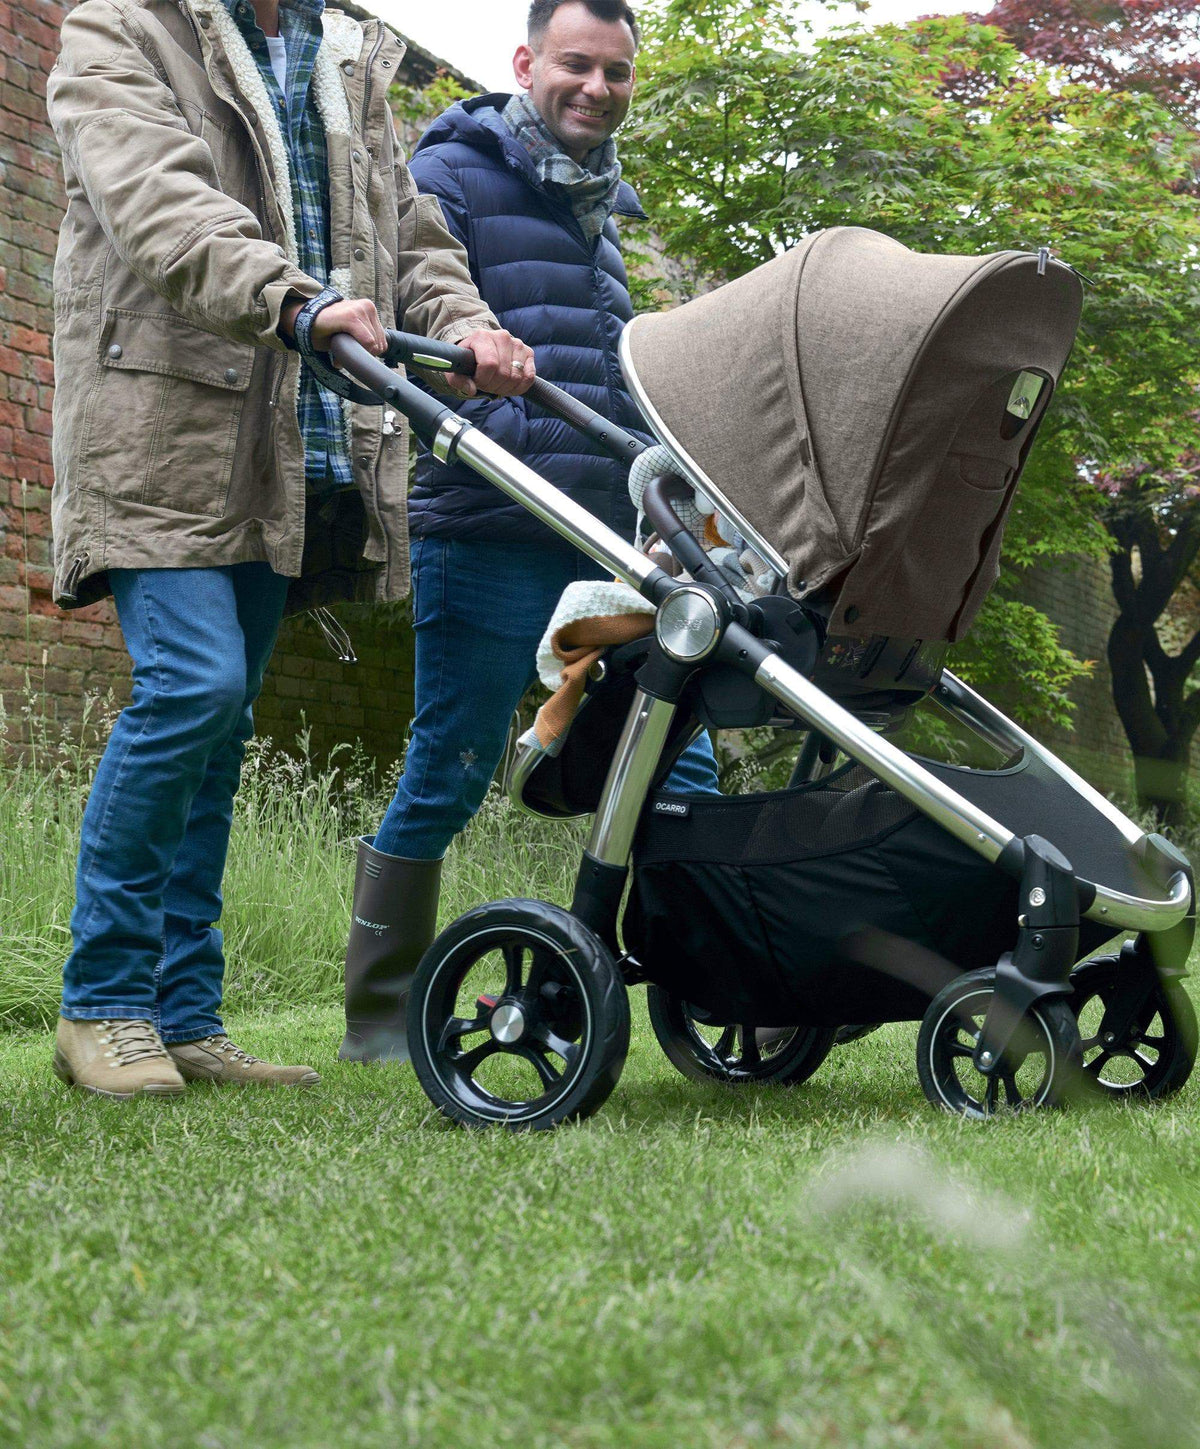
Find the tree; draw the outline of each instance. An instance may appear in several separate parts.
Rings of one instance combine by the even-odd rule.
[[[1118,613],[1107,644],[1116,708],[1133,751],[1137,794],[1165,824],[1177,823],[1186,812],[1191,746],[1200,722],[1200,696],[1195,675],[1200,656],[1200,458],[1195,441],[1200,432],[1194,392],[1164,398],[1163,423],[1157,437],[1151,436],[1093,476],[1109,502],[1101,514],[1112,539],[1112,585]],[[1168,179],[1171,190],[1198,194],[1196,126],[1200,125],[1200,0],[1000,0],[984,19],[1000,27],[1026,54],[1062,68],[1073,80],[1150,95],[1190,128],[1175,140],[1189,154],[1193,169]],[[1191,350],[1182,370],[1196,377],[1194,335],[1183,330],[1180,351]]]
[[[1185,120],[1193,123],[1200,114],[1200,0],[1001,0],[979,20],[999,28],[1026,56],[1063,70],[1072,81],[1090,84],[1109,90],[1142,91]]]
[[[1007,702],[1030,724],[1069,718],[1068,685],[1083,667],[1060,646],[1054,626],[1013,599],[1014,571],[1038,559],[1106,555],[1110,547],[1092,474],[1140,456],[1166,468],[1173,424],[1191,415],[1200,315],[1195,258],[1200,237],[1193,199],[1179,193],[1191,177],[1186,136],[1153,96],[1081,84],[1028,59],[996,29],[959,16],[931,18],[908,27],[847,28],[813,43],[783,0],[663,0],[650,12],[637,122],[623,149],[667,254],[684,263],[683,291],[742,274],[814,230],[841,224],[869,225],[919,250],[978,253],[1047,244],[1094,282],[1072,366],[1040,436],[1007,532],[1004,576],[954,666],[987,689],[1007,680]],[[1017,641],[1024,654],[1014,681],[1012,652]]]

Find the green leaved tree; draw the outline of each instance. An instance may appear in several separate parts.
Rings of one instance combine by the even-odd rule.
[[[1182,127],[1152,97],[1079,84],[1023,55],[995,29],[958,16],[872,30],[856,24],[814,41],[792,4],[775,0],[659,0],[647,13],[638,107],[623,149],[628,168],[650,215],[667,282],[683,297],[750,270],[814,230],[845,224],[876,228],[919,250],[976,253],[1047,245],[1091,280],[1079,344],[1027,471],[1006,535],[1005,574],[953,665],[1032,725],[1070,720],[1069,684],[1088,666],[1063,649],[1053,624],[1014,596],[1015,572],[1037,561],[1105,557],[1111,546],[1093,477],[1135,456],[1166,467],[1181,445],[1180,427],[1192,428],[1200,322],[1196,266],[1200,229],[1194,199],[1182,193],[1190,153]]]

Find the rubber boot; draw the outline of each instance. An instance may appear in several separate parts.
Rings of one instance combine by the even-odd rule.
[[[435,935],[442,862],[389,856],[375,850],[367,838],[359,839],[351,924],[345,962],[345,1009],[347,1030],[338,1055],[341,1061],[407,1061],[406,1007],[409,988],[418,963]]]

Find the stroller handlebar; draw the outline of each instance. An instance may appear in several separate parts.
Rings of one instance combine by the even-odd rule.
[[[632,462],[647,447],[640,440],[607,420],[566,391],[539,377],[525,395],[529,401],[541,407],[588,437],[610,456],[619,461]],[[389,368],[401,364],[437,372],[451,372],[470,377],[475,374],[476,360],[474,353],[467,349],[405,332],[387,330],[388,349],[383,360]]]

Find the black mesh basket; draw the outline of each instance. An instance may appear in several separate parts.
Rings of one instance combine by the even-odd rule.
[[[774,1025],[804,1021],[816,1024],[916,1019],[943,984],[962,971],[991,965],[1016,942],[1017,884],[946,833],[859,766],[851,765],[823,781],[770,794],[713,799],[656,794],[650,799],[635,847],[632,888],[624,922],[625,943],[648,977],[719,1020]]]

